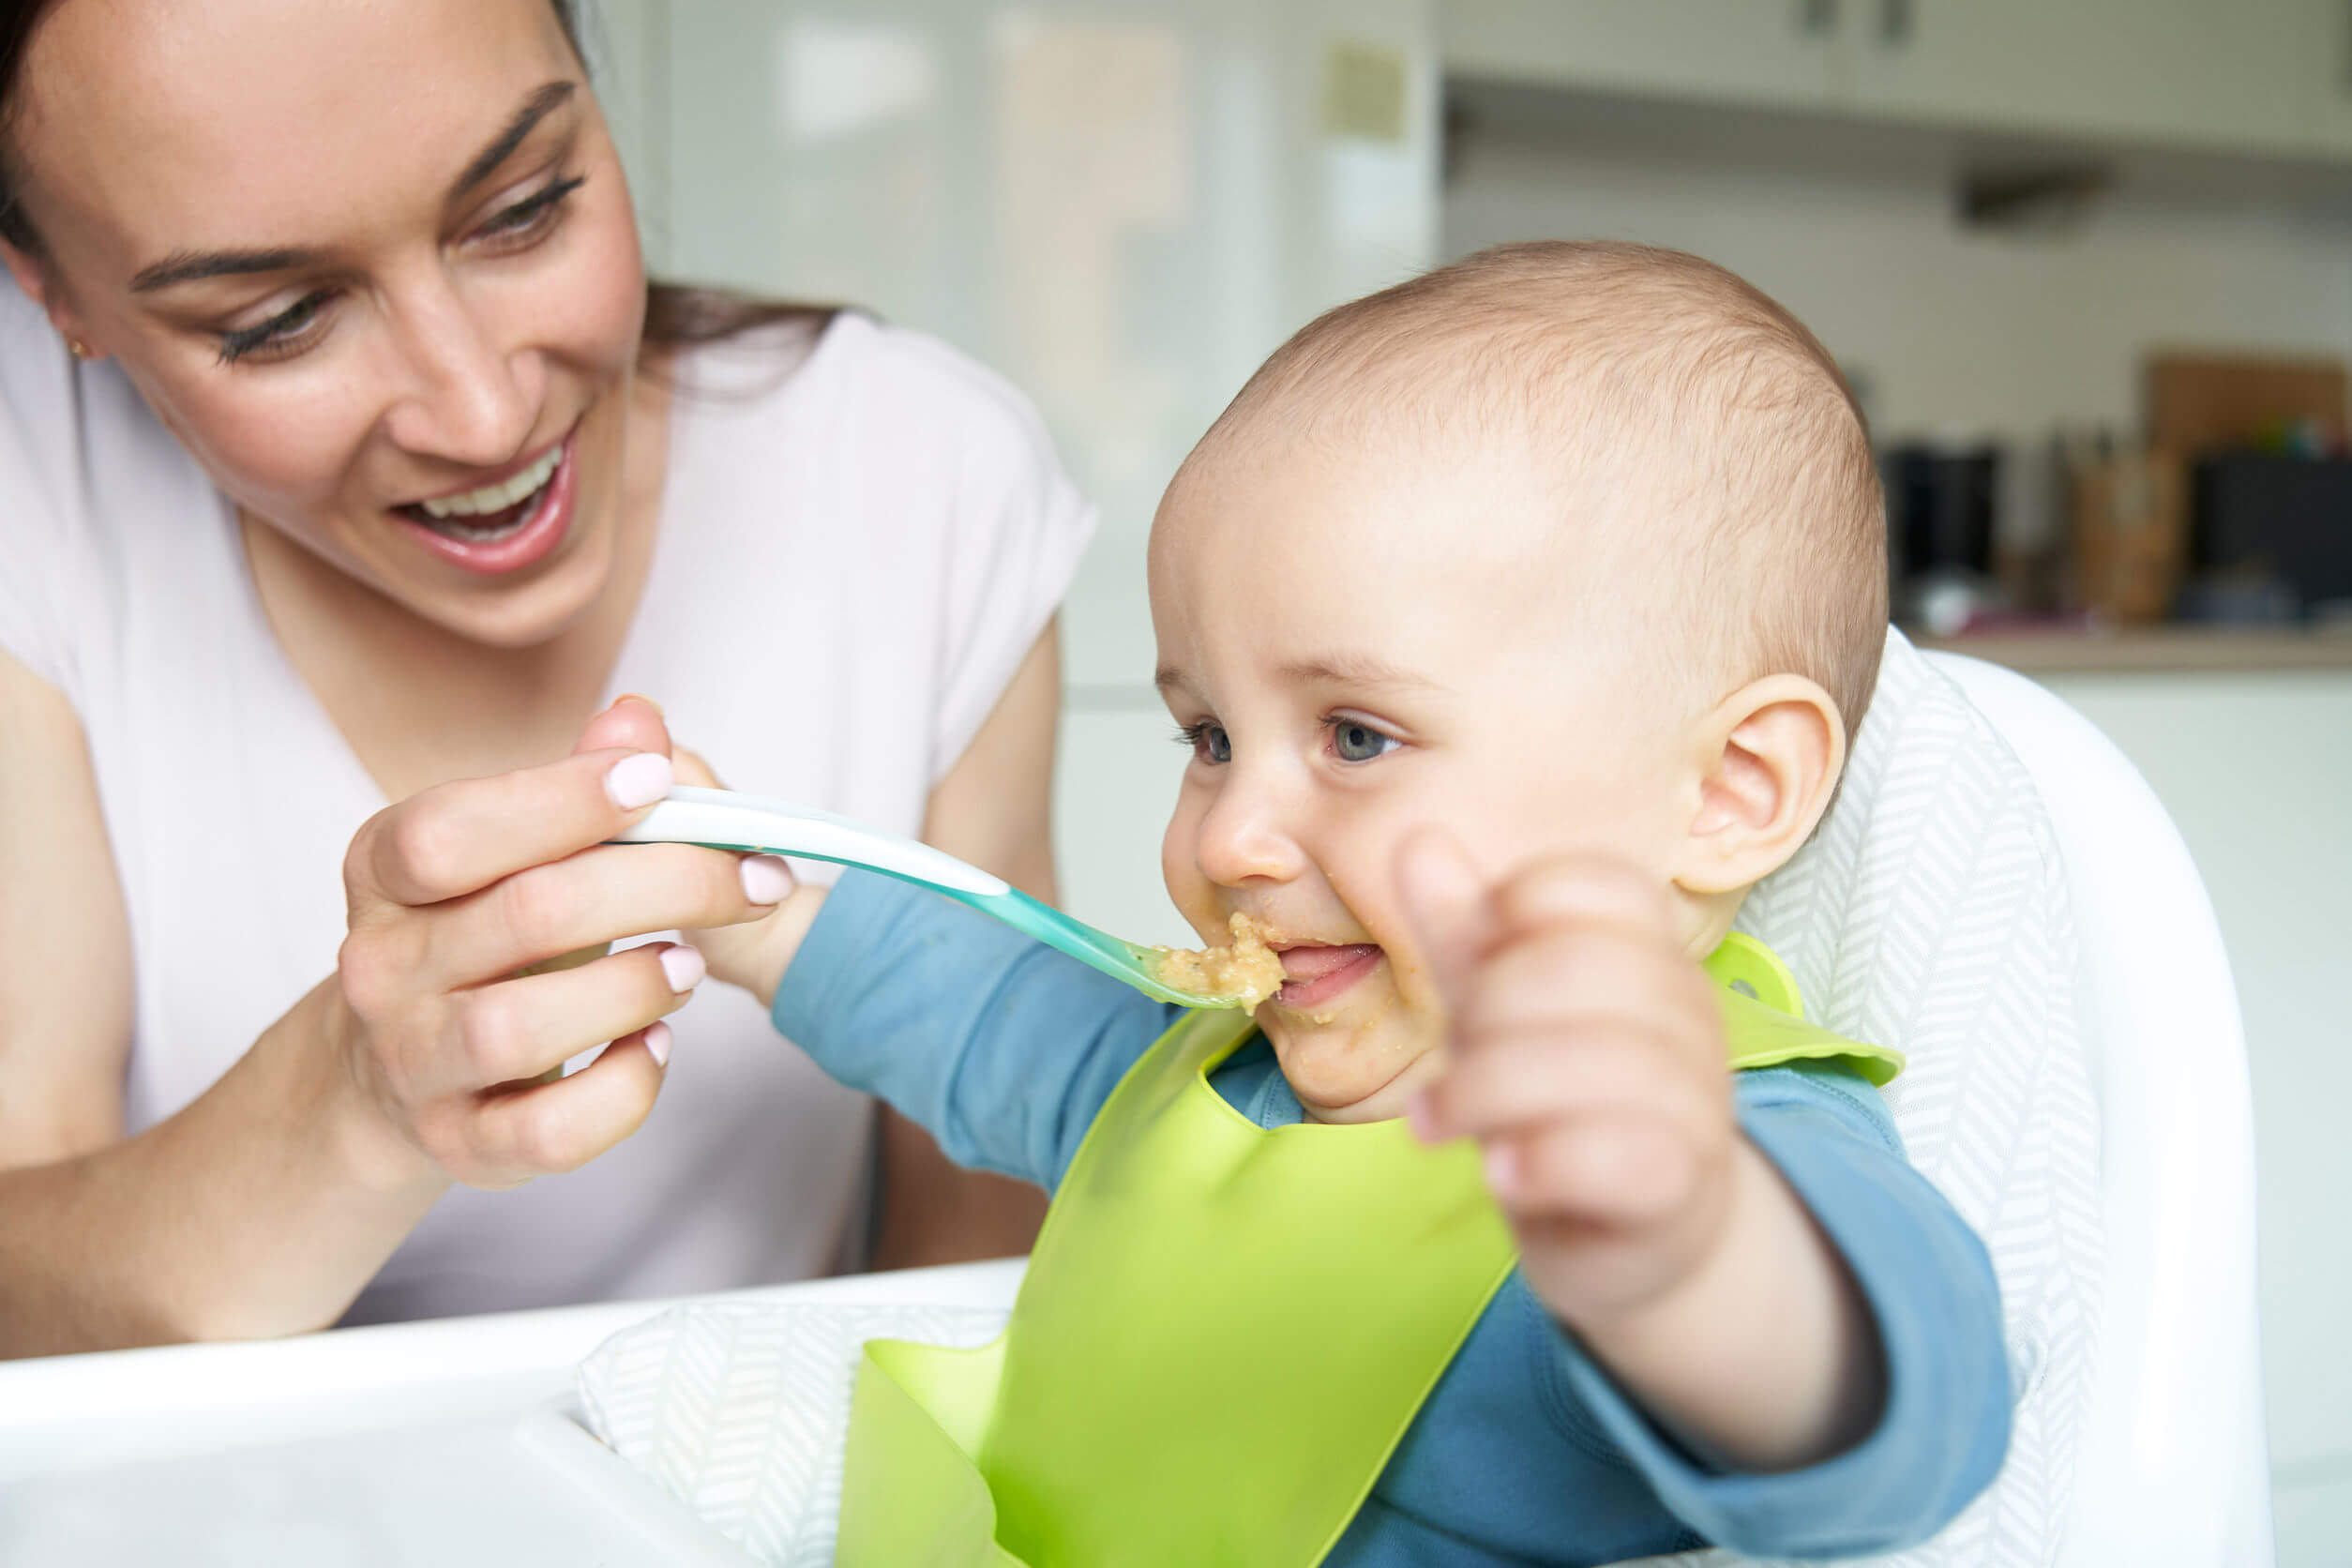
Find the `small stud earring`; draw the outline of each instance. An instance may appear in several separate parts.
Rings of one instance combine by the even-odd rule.
[[[66,339],[66,345],[70,355],[78,361],[87,361],[93,357],[93,350],[86,344],[76,339],[69,337]]]

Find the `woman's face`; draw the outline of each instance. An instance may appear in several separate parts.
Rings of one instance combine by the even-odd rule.
[[[162,419],[244,511],[430,622],[481,643],[519,647],[546,640],[574,621],[609,580],[616,551],[625,420],[643,315],[643,277],[629,200],[606,125],[548,0],[61,0],[39,24],[23,65],[9,163],[44,254],[8,260],[68,334],[119,361]]]

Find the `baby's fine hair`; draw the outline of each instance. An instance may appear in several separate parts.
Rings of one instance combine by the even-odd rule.
[[[1326,313],[1291,337],[1253,377],[1200,445],[1204,452],[1278,412],[1288,439],[1362,427],[1505,430],[1556,448],[1565,465],[1642,491],[1651,520],[1629,555],[1670,585],[1672,628],[1732,685],[1783,671],[1815,679],[1837,703],[1850,738],[1869,703],[1886,633],[1888,587],[1883,499],[1864,419],[1836,363],[1802,323],[1727,269],[1683,252],[1627,243],[1545,241],[1495,247]]]

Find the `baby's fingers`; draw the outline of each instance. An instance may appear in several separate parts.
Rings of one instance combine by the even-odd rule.
[[[1448,831],[1432,825],[1407,835],[1398,846],[1393,869],[1398,899],[1410,924],[1420,954],[1450,1012],[1457,1008],[1494,934],[1487,897],[1479,874],[1459,841]]]
[[[1450,1059],[1445,1072],[1425,1091],[1413,1113],[1414,1129],[1430,1141],[1460,1137],[1485,1138],[1502,1132],[1593,1111],[1647,1107],[1695,1123],[1702,1123],[1711,1108],[1710,1090],[1674,1069],[1654,1029],[1640,1019],[1606,1018],[1485,1037]]]
[[[1701,1149],[1668,1117],[1620,1109],[1514,1128],[1484,1140],[1484,1162],[1488,1184],[1499,1204],[1516,1221],[1571,1222],[1617,1229],[1639,1229],[1683,1212],[1705,1188],[1711,1175]]]

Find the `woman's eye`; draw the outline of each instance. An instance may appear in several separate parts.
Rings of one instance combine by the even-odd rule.
[[[251,354],[268,358],[285,357],[306,346],[305,334],[332,298],[331,294],[324,291],[307,295],[287,309],[252,327],[219,333],[221,363],[234,363]]]
[[[482,238],[501,242],[525,241],[552,227],[560,207],[585,181],[585,176],[577,176],[555,183],[537,193],[493,215],[477,233]]]
[[[1229,737],[1221,726],[1208,722],[1181,726],[1178,739],[1189,746],[1198,760],[1214,764],[1229,762],[1231,755]]]
[[[1360,722],[1341,719],[1333,721],[1333,743],[1335,753],[1343,761],[1353,762],[1373,760],[1395,748],[1400,743],[1395,738]]]

